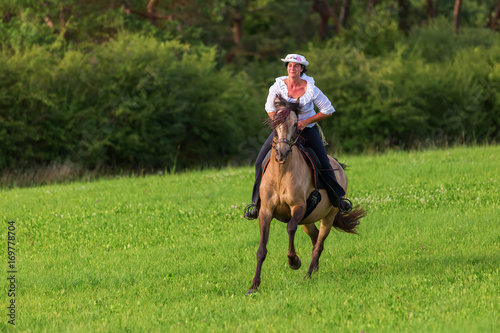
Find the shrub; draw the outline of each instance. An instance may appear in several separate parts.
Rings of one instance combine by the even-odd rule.
[[[486,37],[479,43],[470,38],[474,31],[468,31],[455,38],[451,29],[444,30],[431,27],[414,31],[409,39],[398,42],[392,51],[379,56],[370,56],[342,40],[329,43],[324,49],[310,45],[306,55],[311,60],[310,73],[315,77],[318,86],[332,101],[338,112],[323,124],[325,131],[336,147],[349,151],[380,150],[390,147],[408,148],[431,144],[443,145],[448,143],[493,142],[498,138],[500,109],[498,101],[500,96],[498,71],[499,49],[498,36],[491,32],[480,31]],[[438,50],[431,53],[425,50]]]
[[[221,165],[238,155],[238,144],[256,128],[259,122],[253,115],[256,105],[251,83],[244,74],[237,75],[228,70],[216,68],[216,49],[202,46],[193,47],[174,41],[161,42],[151,37],[126,33],[115,40],[96,47],[87,54],[77,49],[68,51],[59,56],[51,53],[47,46],[34,47],[15,57],[4,54],[0,71],[5,79],[0,84],[0,94],[5,97],[2,101],[2,146],[0,167],[14,167],[22,161],[38,164],[68,160],[83,164],[87,169],[104,165],[123,168],[171,168],[175,165],[180,168],[204,165]]]

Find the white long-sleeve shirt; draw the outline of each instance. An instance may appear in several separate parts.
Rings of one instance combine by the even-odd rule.
[[[336,112],[329,99],[324,95],[320,89],[315,86],[315,82],[313,78],[304,74],[300,77],[307,82],[307,86],[305,94],[299,98],[300,105],[302,109],[303,113],[299,115],[298,121],[310,118],[315,115],[314,104],[318,108],[320,112],[327,115]],[[288,89],[284,81],[288,76],[277,77],[275,83],[270,88],[265,107],[266,112],[270,113],[276,111],[275,104],[275,98],[278,93],[288,101],[296,103],[297,99],[288,97]],[[307,127],[313,127],[315,123],[307,125]]]

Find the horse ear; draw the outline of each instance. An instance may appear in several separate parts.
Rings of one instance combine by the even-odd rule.
[[[298,115],[304,113],[300,104],[300,97],[297,98],[295,103],[292,103],[294,107],[295,108],[293,108]]]
[[[277,109],[279,108],[279,104],[280,100],[279,97],[281,97],[277,94],[275,98],[274,104],[275,102],[275,108]]]
[[[279,109],[285,106],[287,103],[286,99],[280,94],[276,94],[275,101],[275,108],[278,109]]]

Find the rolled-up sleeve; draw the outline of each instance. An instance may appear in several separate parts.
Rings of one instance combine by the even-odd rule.
[[[319,111],[320,112],[324,114],[331,114],[336,111],[335,110],[332,105],[330,101],[326,96],[319,88],[315,87],[314,90],[314,103],[317,107]]]

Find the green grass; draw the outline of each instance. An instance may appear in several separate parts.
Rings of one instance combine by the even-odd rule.
[[[16,221],[17,306],[16,332],[89,332],[240,331],[283,332],[287,331],[392,332],[491,332],[500,330],[500,200],[499,185],[500,146],[489,146],[418,152],[394,152],[378,156],[345,156],[340,161],[348,163],[349,196],[369,211],[359,227],[360,237],[332,231],[327,240],[318,271],[310,281],[302,280],[310,262],[311,242],[302,230],[297,231],[296,246],[304,266],[298,271],[289,270],[286,256],[288,237],[285,224],[273,221],[260,291],[254,295],[245,296],[254,274],[259,237],[258,222],[242,219],[243,206],[249,201],[253,177],[252,168],[201,171],[182,174],[106,180],[0,191],[0,204],[4,290],[0,296],[0,305],[5,313],[9,300],[7,296],[7,220]],[[12,330],[4,314],[0,322],[0,331]]]

